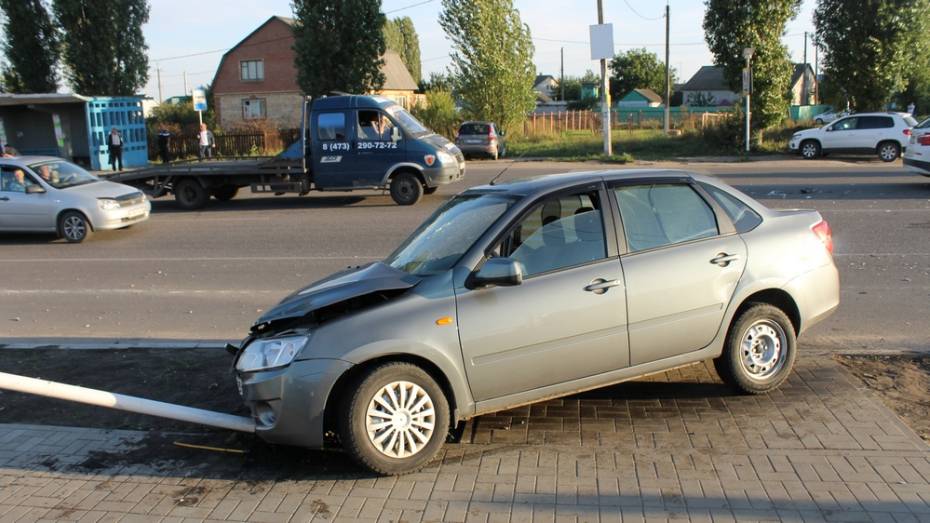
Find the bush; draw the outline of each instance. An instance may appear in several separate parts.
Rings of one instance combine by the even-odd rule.
[[[412,114],[433,131],[448,138],[453,139],[462,120],[457,111],[451,92],[444,90],[433,90],[426,93],[426,103],[419,103],[412,108]]]

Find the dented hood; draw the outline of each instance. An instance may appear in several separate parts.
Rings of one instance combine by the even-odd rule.
[[[393,268],[381,262],[375,262],[364,266],[340,272],[312,284],[290,295],[260,317],[252,327],[280,320],[304,317],[312,312],[347,300],[382,291],[392,291],[409,289],[418,284],[421,278]]]

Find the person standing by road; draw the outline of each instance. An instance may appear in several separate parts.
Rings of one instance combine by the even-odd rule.
[[[170,163],[169,143],[170,145],[171,134],[166,127],[162,126],[159,131],[157,137],[157,141],[159,150],[159,154],[163,163]]]
[[[915,116],[915,112],[916,108],[915,104],[912,101],[907,107],[907,111],[910,115]]]
[[[200,124],[199,141],[199,158],[201,162],[205,157],[212,158],[212,151],[215,147],[215,140],[212,132],[208,130],[206,124]]]
[[[107,143],[109,158],[109,164],[112,170],[116,171],[117,170],[122,171],[123,167],[122,157],[123,141],[121,134],[116,127],[112,127],[110,133],[107,137]]]

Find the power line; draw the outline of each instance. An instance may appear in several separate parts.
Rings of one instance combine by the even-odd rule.
[[[547,42],[584,45],[590,45],[589,41],[566,40],[538,37],[532,37],[533,40],[538,40]],[[615,47],[664,47],[666,43],[662,42],[663,43],[615,43]],[[682,42],[678,43],[671,43],[672,46],[687,46],[706,45],[706,42]]]
[[[623,0],[626,5],[629,9],[631,11],[636,15],[641,18],[648,21],[656,21],[664,18],[664,14],[657,17],[647,17],[638,12],[630,3],[628,0]]]
[[[408,5],[407,6],[391,10],[384,13],[386,15],[416,7],[434,2],[436,0],[426,0],[420,2]]]

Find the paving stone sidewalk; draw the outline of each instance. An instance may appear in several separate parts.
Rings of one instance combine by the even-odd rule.
[[[737,396],[721,385],[706,365],[687,367],[647,379],[478,418],[467,426],[460,442],[447,445],[440,459],[418,474],[400,477],[374,477],[354,467],[343,455],[267,446],[250,438],[217,434],[168,434],[58,427],[0,424],[0,521],[353,521],[555,522],[559,521],[930,521],[930,448],[829,356],[805,353],[791,379],[777,392],[764,396]],[[176,441],[248,450],[244,455],[178,447]]]

